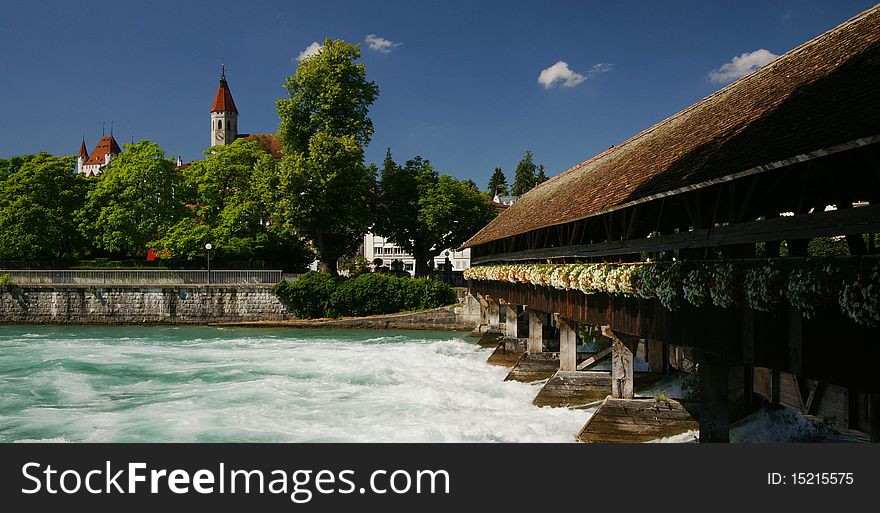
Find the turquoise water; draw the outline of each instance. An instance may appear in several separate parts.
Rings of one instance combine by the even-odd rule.
[[[0,326],[0,441],[141,442],[517,442],[570,441],[590,415],[586,411],[532,407],[531,403],[540,386],[502,381],[508,369],[486,365],[490,350],[477,347],[471,338],[445,332],[264,329],[230,329],[207,327]]]

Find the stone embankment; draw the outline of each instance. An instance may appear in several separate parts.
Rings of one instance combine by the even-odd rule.
[[[119,286],[105,287],[83,286],[46,286],[31,285],[0,288],[0,323],[59,324],[200,324],[265,320],[279,321],[293,318],[269,287],[214,285],[168,287]]]
[[[310,320],[297,320],[267,285],[212,285],[150,286],[121,285],[107,286],[65,285],[28,285],[0,287],[0,323],[45,324],[177,324],[203,325],[213,324],[269,327],[274,326],[390,329],[440,329],[470,331],[479,321],[479,303],[463,289],[456,289],[459,304],[426,311],[354,318]]]

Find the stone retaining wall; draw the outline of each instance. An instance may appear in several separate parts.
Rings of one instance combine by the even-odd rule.
[[[0,288],[0,323],[73,324],[204,324],[225,322],[278,321],[293,318],[273,292],[267,287],[219,286],[161,287],[116,286],[107,288],[82,286],[25,286]]]

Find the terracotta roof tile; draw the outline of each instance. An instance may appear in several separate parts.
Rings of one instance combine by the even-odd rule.
[[[875,6],[837,27],[785,54],[778,59],[624,142],[552,178],[531,190],[463,245],[469,247],[537,229],[596,215],[688,187],[697,187],[750,170],[765,171],[761,166],[863,138],[880,135],[880,6]]]
[[[239,134],[238,139],[244,139],[248,141],[256,141],[260,143],[263,148],[271,154],[274,159],[279,160],[283,157],[282,151],[283,145],[274,134]]]
[[[109,154],[113,156],[120,154],[121,150],[118,144],[112,135],[102,137],[97,145],[84,165],[104,165],[106,162],[105,156]]]
[[[226,76],[221,76],[220,83],[212,106],[210,112],[223,111],[229,111],[238,113],[225,77]]]

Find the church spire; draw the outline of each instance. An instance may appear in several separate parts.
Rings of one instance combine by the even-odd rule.
[[[210,112],[224,111],[238,113],[237,109],[233,100],[231,92],[228,85],[225,73],[225,65],[221,65],[221,73],[219,86]]]
[[[81,145],[79,152],[79,157],[85,160],[87,160],[89,156],[89,154],[83,137]]]

